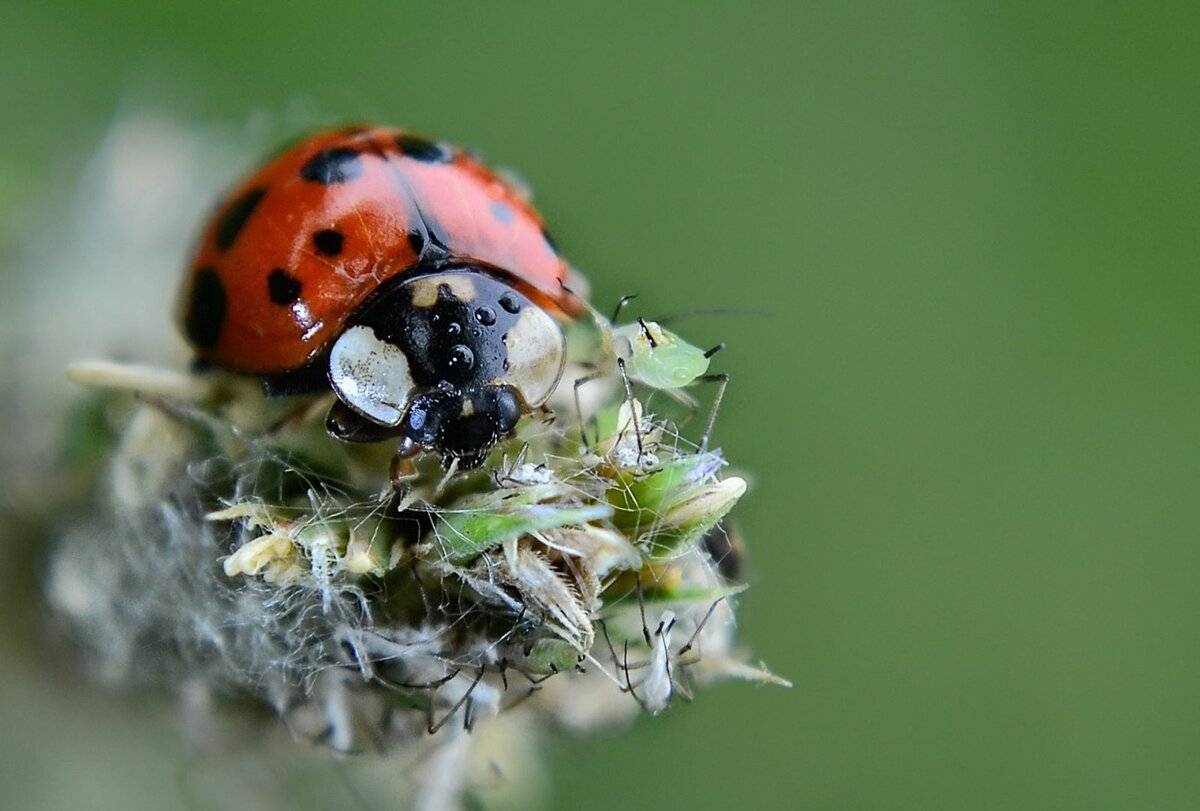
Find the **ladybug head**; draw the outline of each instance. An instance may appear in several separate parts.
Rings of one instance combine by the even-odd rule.
[[[557,386],[564,364],[564,339],[560,328],[547,313],[509,285],[478,270],[465,268],[403,279],[381,291],[363,307],[331,348],[328,377],[338,399],[326,422],[330,434],[345,441],[375,441],[400,436],[400,454],[412,456],[425,451],[437,452],[446,466],[456,458],[463,469],[480,465],[495,442],[511,434],[521,415],[542,404]]]

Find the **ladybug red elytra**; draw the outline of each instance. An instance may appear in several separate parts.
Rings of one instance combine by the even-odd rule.
[[[317,133],[286,149],[238,186],[208,224],[183,289],[177,315],[200,364],[261,376],[268,394],[331,390],[339,397],[326,419],[329,432],[339,440],[368,442],[399,438],[398,459],[431,451],[466,468],[480,465],[492,445],[512,432],[521,416],[544,403],[558,383],[564,364],[563,323],[579,316],[584,307],[565,284],[572,272],[545,231],[541,216],[512,185],[462,150],[394,128],[358,127]]]

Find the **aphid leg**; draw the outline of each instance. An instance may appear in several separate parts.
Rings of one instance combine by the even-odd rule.
[[[655,636],[663,640],[663,661],[668,682],[673,682],[669,644],[669,633],[673,628],[676,620],[673,616],[668,624],[666,624],[664,629],[664,624],[661,620],[655,633]]]
[[[693,694],[680,677],[675,676],[671,677],[672,695],[678,694],[681,697],[688,703],[692,703],[694,699]]]
[[[481,666],[479,672],[465,693],[436,724],[432,722],[432,700],[430,703],[430,723],[427,728],[429,734],[434,734],[467,702],[486,672],[486,667]]]
[[[707,450],[709,440],[713,430],[718,412],[727,387],[731,378],[728,373],[704,374],[697,378],[695,382],[717,383],[717,391],[712,404],[699,447],[701,451]]]
[[[535,677],[531,675],[523,670],[518,671],[533,685],[538,685],[559,674],[558,668],[551,662],[549,666],[551,672],[541,676]]]
[[[646,619],[644,595],[642,586],[641,573],[640,570],[636,575],[636,589],[642,626],[642,633],[647,646],[652,647],[651,635],[648,628]],[[661,624],[659,629],[661,632]]]
[[[599,624],[613,660],[614,670],[618,671],[622,670],[621,662],[617,655],[608,632],[606,623],[602,620],[599,620]],[[628,688],[618,685],[621,692],[626,692]]]
[[[378,675],[373,678],[388,687],[394,689],[414,689],[423,690],[428,689],[432,690],[437,688],[451,680],[461,672],[461,668],[456,668],[447,675],[438,679],[422,683],[414,683],[398,682],[390,680]]]
[[[700,622],[697,626],[688,640],[678,651],[676,656],[681,657],[689,651],[690,651],[702,630],[713,614],[717,606],[726,597],[722,596],[713,602]]]
[[[426,616],[432,615],[433,611],[427,592],[421,578],[421,574],[419,570],[416,556],[409,557],[409,567],[412,579],[418,590]]]
[[[576,379],[574,382],[574,399],[579,425],[580,437],[585,452],[590,452],[590,444],[586,435],[584,418],[581,405],[580,394],[580,388],[584,385],[597,379],[602,377],[602,373],[598,371]]]
[[[647,706],[641,697],[637,693],[632,684],[629,673],[628,656],[628,640],[626,640],[624,646],[624,663],[623,667],[626,683],[626,692],[630,693],[643,710],[649,711]]]
[[[634,398],[631,380],[627,372],[625,360],[618,357],[617,362],[626,393],[626,400],[629,405],[631,418],[635,432],[638,451],[637,461],[640,466],[644,453],[644,449],[637,410],[634,406]]]
[[[446,469],[444,475],[435,488],[434,493],[434,499],[440,498],[445,489],[456,474],[457,474],[460,460],[456,456],[453,460],[449,468]]]
[[[509,704],[504,707],[504,711],[506,712],[520,705],[526,701],[536,693],[542,689],[539,685],[535,685],[530,687],[525,693]]]

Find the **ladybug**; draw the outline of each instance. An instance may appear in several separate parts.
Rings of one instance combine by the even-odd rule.
[[[512,434],[521,416],[541,407],[557,386],[566,359],[562,326],[582,313],[584,306],[566,284],[573,271],[561,257],[538,212],[514,186],[461,149],[392,127],[353,128],[319,132],[285,149],[239,185],[208,222],[181,292],[177,317],[200,365],[260,376],[269,396],[333,390],[337,397],[326,418],[327,432],[343,442],[375,442],[398,437],[397,461],[433,451],[445,466],[478,467],[494,444]]]

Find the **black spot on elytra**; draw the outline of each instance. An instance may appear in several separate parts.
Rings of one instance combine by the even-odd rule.
[[[555,254],[560,253],[557,242],[543,226],[542,235],[546,243]]]
[[[227,313],[227,295],[221,279],[215,270],[209,266],[197,270],[193,278],[185,319],[185,331],[189,340],[198,347],[207,348],[214,346],[218,341]]]
[[[222,251],[227,250],[233,245],[241,231],[263,197],[266,193],[266,189],[256,188],[247,192],[231,203],[221,215],[218,221],[215,236],[217,247]]]
[[[332,229],[324,229],[316,232],[312,235],[313,244],[317,252],[325,256],[332,257],[336,257],[342,253],[344,240],[343,236],[339,231]]]
[[[300,281],[283,269],[277,268],[272,270],[268,277],[268,293],[272,302],[281,305],[288,305],[296,301],[299,297],[301,289]]]
[[[395,139],[397,145],[405,155],[419,161],[435,163],[440,162],[448,162],[452,156],[450,150],[435,142],[416,136],[408,134],[402,134]]]
[[[425,244],[425,240],[423,234],[418,231],[408,231],[407,236],[409,244],[416,256],[420,257],[424,250]]]
[[[303,179],[327,185],[347,182],[360,176],[363,170],[362,159],[357,151],[347,148],[333,148],[323,150],[312,157],[301,167],[299,174]]]

